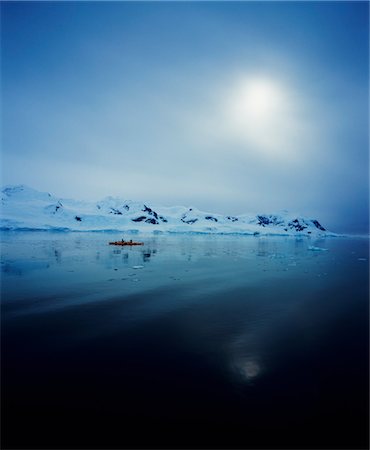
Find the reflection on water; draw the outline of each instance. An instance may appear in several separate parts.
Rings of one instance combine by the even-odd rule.
[[[256,377],[258,377],[261,371],[261,367],[260,363],[251,357],[246,359],[240,358],[236,359],[235,364],[236,369],[239,373],[241,375],[242,381],[251,383]]]
[[[361,239],[337,239],[315,240],[306,238],[222,236],[143,236],[143,247],[117,248],[106,244],[123,236],[99,234],[4,233],[2,237],[2,320],[4,372],[8,438],[9,444],[24,447],[138,447],[281,447],[355,447],[367,441],[368,307],[368,241]],[[87,424],[74,425],[82,414]],[[329,249],[325,251],[312,251],[309,247]],[[37,423],[46,424],[41,434]]]
[[[161,288],[170,288],[175,281],[180,289],[188,294],[184,302],[193,301],[195,293],[220,292],[233,287],[263,283],[272,279],[286,279],[290,276],[281,272],[292,272],[299,277],[310,272],[311,278],[325,276],[333,267],[335,254],[308,251],[310,245],[320,246],[323,242],[304,239],[263,237],[167,236],[144,236],[145,246],[118,249],[107,244],[112,235],[96,234],[77,235],[70,234],[50,235],[46,233],[32,233],[32,237],[26,233],[5,233],[3,240],[3,250],[1,266],[5,288],[9,294],[5,298],[6,312],[20,314],[32,311],[33,305],[39,313],[44,307],[48,310],[75,305],[80,302],[95,301],[113,297],[120,297]],[[21,278],[25,281],[20,283],[12,276]]]

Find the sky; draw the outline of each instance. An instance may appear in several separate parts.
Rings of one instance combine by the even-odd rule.
[[[369,7],[367,2],[1,2],[1,85],[2,101],[1,184],[25,184],[61,197],[97,200],[109,195],[164,205],[184,205],[222,214],[265,213],[287,210],[318,219],[332,231],[362,233],[368,231],[369,175],[368,126],[369,122]]]

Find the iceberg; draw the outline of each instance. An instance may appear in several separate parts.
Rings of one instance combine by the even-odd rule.
[[[310,246],[309,245],[308,250],[315,251],[327,251],[328,249],[320,247],[314,246]]]

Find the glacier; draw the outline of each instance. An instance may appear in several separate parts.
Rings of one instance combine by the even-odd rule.
[[[79,201],[72,199],[62,199],[45,192],[41,192],[25,185],[8,185],[1,190],[1,211],[0,226],[1,230],[44,231],[79,231],[83,232],[100,231],[121,231],[129,234],[142,233],[159,234],[163,233],[226,234],[265,235],[304,235],[322,236],[335,235],[324,228],[317,219],[289,213],[285,211],[278,214],[262,214],[224,215],[202,211],[194,207],[176,206],[171,207],[156,205],[113,197],[108,197],[96,202]]]

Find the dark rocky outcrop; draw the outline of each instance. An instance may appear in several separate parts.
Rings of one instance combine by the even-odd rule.
[[[51,214],[55,215],[58,211],[62,209],[63,207],[62,203],[59,200],[58,203],[55,205],[51,205],[45,208],[45,210],[51,212]]]
[[[141,222],[147,219],[147,217],[145,216],[141,216],[139,217],[134,219],[130,219],[134,222]]]
[[[269,218],[265,216],[260,215],[258,216],[257,217],[258,221],[258,225],[260,225],[264,226],[270,224],[270,222]]]
[[[117,209],[113,208],[109,208],[111,209],[110,214],[121,215],[122,215],[122,212]]]
[[[158,214],[150,208],[145,205],[144,204],[144,209],[142,211],[154,216],[157,220],[158,218]]]
[[[269,225],[278,225],[283,223],[283,221],[276,216],[274,215],[268,215],[270,216],[262,215],[258,215],[257,217],[258,221],[258,225],[264,226]]]
[[[181,221],[184,223],[188,224],[192,224],[196,222],[197,222],[198,219],[197,218],[187,219],[187,215],[185,214],[183,214],[181,218]]]
[[[152,218],[149,218],[144,221],[147,223],[153,224],[157,224],[159,223],[156,219]]]
[[[317,228],[321,230],[322,231],[326,231],[326,229],[316,220],[312,220],[312,222],[315,226]]]
[[[216,222],[218,222],[218,219],[212,216],[205,216],[206,221],[207,220],[210,220]]]
[[[302,231],[307,228],[307,225],[305,223],[301,223],[298,219],[295,219],[288,223],[288,225],[291,229],[295,229],[297,231]]]

